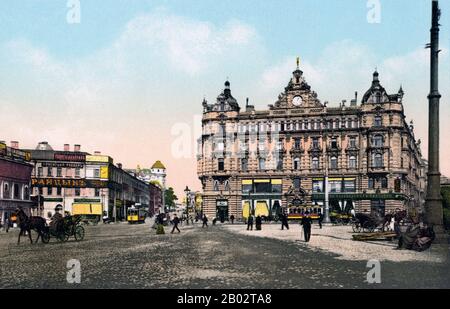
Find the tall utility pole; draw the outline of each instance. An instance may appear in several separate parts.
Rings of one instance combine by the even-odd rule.
[[[432,16],[431,43],[426,47],[431,49],[430,86],[430,93],[428,97],[429,103],[429,139],[428,158],[429,162],[427,178],[427,192],[425,204],[425,218],[426,222],[433,227],[438,239],[443,239],[444,232],[443,227],[443,212],[440,186],[439,149],[439,105],[441,96],[438,89],[439,71],[439,21],[441,12],[439,8],[438,0],[433,0],[432,5]]]

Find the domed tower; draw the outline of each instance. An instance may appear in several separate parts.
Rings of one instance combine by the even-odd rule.
[[[150,170],[151,174],[151,181],[158,181],[161,185],[162,189],[165,189],[166,183],[166,169],[162,162],[158,160],[152,166]]]

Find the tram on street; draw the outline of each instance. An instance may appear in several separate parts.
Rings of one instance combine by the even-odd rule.
[[[145,223],[145,221],[147,213],[145,209],[141,208],[129,208],[127,211],[127,220],[129,224],[140,224]]]

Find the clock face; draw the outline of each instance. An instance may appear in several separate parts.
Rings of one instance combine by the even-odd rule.
[[[300,106],[302,104],[302,100],[301,96],[297,96],[293,98],[293,102],[292,100],[294,106]]]

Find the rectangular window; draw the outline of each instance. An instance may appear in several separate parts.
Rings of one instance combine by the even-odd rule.
[[[95,189],[94,195],[97,197],[101,196],[100,195],[100,189],[96,188]]]
[[[294,141],[294,148],[296,149],[300,149],[301,145],[301,139],[299,138],[295,138]]]
[[[313,192],[320,193],[324,192],[324,182],[321,178],[320,180],[313,180]]]
[[[75,196],[80,196],[81,195],[80,188],[75,188]]]
[[[100,169],[94,169],[94,178],[99,178],[100,176]]]
[[[281,193],[282,191],[282,180],[280,179],[273,179],[271,180],[272,188],[272,193]]]
[[[81,169],[77,168],[75,170],[75,177],[80,177],[80,170]]]
[[[62,177],[62,168],[58,167],[57,170],[57,177]]]
[[[255,180],[255,192],[258,193],[271,193],[271,184],[269,180],[265,181],[264,182],[259,180]]]
[[[344,192],[356,192],[356,180],[354,179],[345,179],[344,182]]]
[[[260,158],[259,161],[259,170],[265,170],[265,160],[264,158]]]
[[[329,182],[330,192],[334,193],[338,193],[341,192],[342,182],[341,180],[330,180]]]
[[[319,138],[316,137],[312,139],[312,145],[314,149],[320,148],[319,147]]]
[[[43,168],[42,167],[38,167],[38,171],[37,169],[38,173],[37,172],[38,175],[36,176],[41,177],[43,176]]]
[[[57,194],[56,192],[57,196],[61,196],[62,192],[62,189],[59,187],[57,187]]]
[[[293,180],[294,188],[299,189],[300,189],[301,185],[301,179],[299,178],[294,178]]]
[[[52,196],[53,194],[53,188],[52,187],[48,187],[47,190],[47,194],[48,196]]]
[[[224,161],[223,159],[219,159],[218,162],[218,170],[220,171],[224,171]]]
[[[251,180],[243,180],[242,183],[242,193],[245,194],[251,193],[253,190],[253,181]]]
[[[356,148],[356,138],[354,137],[350,137],[349,140],[349,146],[352,148]]]
[[[48,167],[47,170],[47,174],[50,178],[52,175],[52,167]]]
[[[332,138],[331,141],[331,148],[333,149],[337,149],[338,147],[337,139],[336,138]]]

